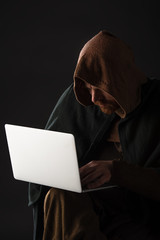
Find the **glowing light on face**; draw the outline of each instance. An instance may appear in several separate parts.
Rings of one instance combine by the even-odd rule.
[[[115,100],[112,96],[103,90],[92,85],[88,83],[85,83],[85,86],[88,90],[91,96],[91,101],[96,105],[100,107],[101,111],[105,113],[105,114],[109,114],[109,115],[116,111],[119,107],[118,103]]]

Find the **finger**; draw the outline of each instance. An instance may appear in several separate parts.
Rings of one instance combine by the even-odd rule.
[[[99,170],[98,172],[95,168],[95,171],[93,171],[81,179],[81,182],[83,186],[90,184],[92,182],[97,181],[97,178],[98,180],[101,176],[102,174]]]
[[[100,187],[106,183],[105,177],[103,176],[101,176],[101,177],[96,180],[97,181],[90,182],[90,183],[86,185],[87,189],[92,189]]]
[[[92,161],[88,163],[82,167],[81,167],[79,171],[80,171],[80,175],[82,179],[83,178],[87,175],[93,171],[94,171],[94,169],[96,165],[94,162],[95,161]]]

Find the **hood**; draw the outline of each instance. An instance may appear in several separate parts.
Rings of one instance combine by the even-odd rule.
[[[116,114],[123,118],[127,115],[126,114],[134,110],[139,104],[141,100],[141,85],[147,82],[147,78],[144,73],[139,70],[135,63],[133,53],[130,47],[121,40],[116,37],[105,30],[101,31],[86,43],[82,49],[80,53],[74,74],[74,89],[75,95],[77,99],[81,104],[85,106],[92,105],[91,97],[88,91],[85,87],[85,82],[90,84],[103,90],[111,95],[116,100],[120,107],[120,111]]]

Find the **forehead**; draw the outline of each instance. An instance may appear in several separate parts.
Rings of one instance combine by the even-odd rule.
[[[107,92],[103,90],[102,89],[90,84],[86,82],[84,82],[86,88],[90,90],[92,89],[96,91],[104,96],[108,99],[110,99],[114,100],[114,97]]]
[[[85,87],[89,89],[93,88],[94,89],[99,89],[93,85],[90,84],[86,82],[84,82]]]
[[[94,90],[105,94],[106,92],[100,88],[86,82],[84,82],[85,87],[90,90],[93,89]]]

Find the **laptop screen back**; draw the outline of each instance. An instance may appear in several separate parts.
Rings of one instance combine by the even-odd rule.
[[[75,140],[73,134],[64,133],[53,131],[32,128],[12,125],[6,123],[5,127],[8,145],[12,167],[14,178],[16,179],[39,184],[68,190],[78,192],[82,191],[81,187],[77,157],[76,151]]]

